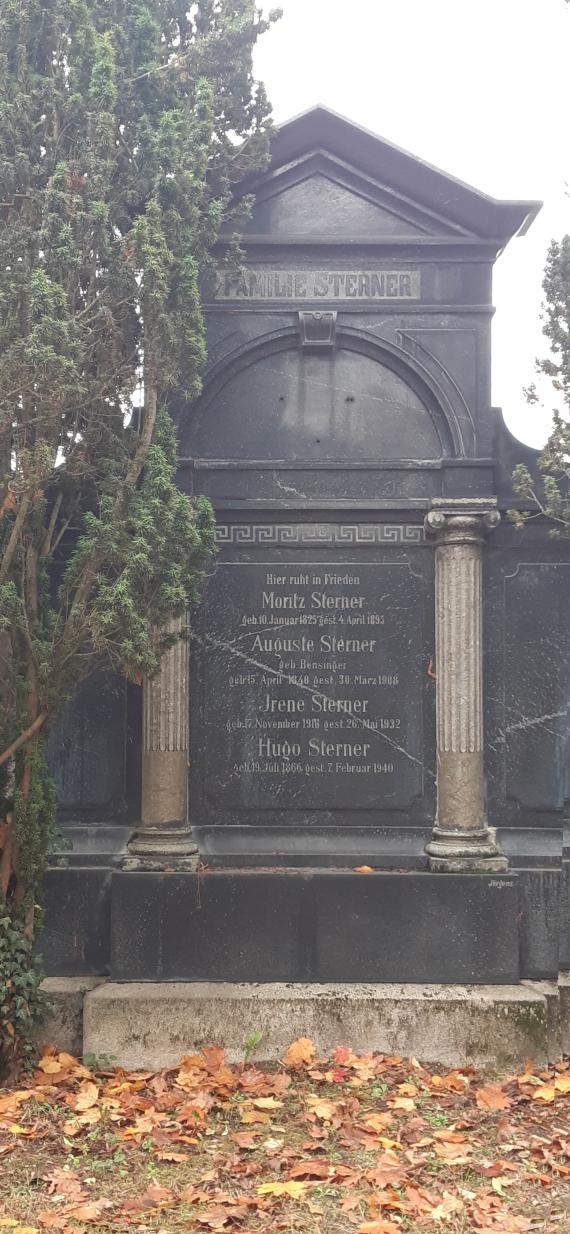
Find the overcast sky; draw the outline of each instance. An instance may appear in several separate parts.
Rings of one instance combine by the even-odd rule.
[[[521,390],[534,376],[534,358],[544,350],[540,319],[542,274],[548,242],[570,230],[570,201],[564,193],[570,181],[570,143],[568,139],[568,54],[570,50],[570,5],[560,0],[341,0],[281,0],[284,17],[261,41],[256,58],[256,73],[267,85],[277,123],[321,102],[484,192],[498,197],[540,199],[545,205],[526,237],[513,240],[498,262],[495,275],[494,362],[493,402],[502,407],[510,429],[529,444],[540,445],[548,429],[548,415],[527,407]],[[546,388],[546,410],[551,406],[550,391]]]

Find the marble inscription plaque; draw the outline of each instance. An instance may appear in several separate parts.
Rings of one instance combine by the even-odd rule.
[[[422,790],[421,698],[423,673],[420,581],[405,563],[371,564],[320,563],[304,561],[293,563],[219,563],[206,593],[207,654],[205,658],[206,794],[221,806],[246,809],[341,810],[404,809]]]

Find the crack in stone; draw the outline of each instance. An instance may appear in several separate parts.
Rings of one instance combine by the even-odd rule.
[[[563,718],[567,716],[567,709],[566,708],[556,712],[547,714],[537,717],[523,717],[521,720],[506,727],[505,733],[509,733],[518,730],[524,730],[540,726],[558,718]],[[554,735],[558,735],[555,730],[547,730]]]
[[[519,715],[520,719],[508,725],[503,729],[499,730],[494,741],[487,741],[487,748],[498,753],[500,747],[504,747],[508,734],[517,731],[523,731],[543,726],[544,731],[556,738],[563,736],[559,730],[545,727],[551,720],[567,718],[568,708],[551,713],[546,713],[537,717],[521,716],[520,710],[504,701],[501,697],[490,696],[490,701],[497,704],[513,715]]]
[[[278,489],[287,495],[291,495],[300,499],[309,500],[307,495],[294,487],[286,484],[278,478],[277,474],[273,471],[273,480]]]
[[[293,675],[258,661],[242,651],[232,643],[207,635],[203,638],[195,634],[194,637],[197,642],[210,644],[240,658],[248,665],[256,668],[270,675],[281,677],[284,682],[304,691],[315,697],[332,702],[336,701],[332,696],[295,680]],[[436,777],[424,764],[423,759],[417,758],[380,730],[374,727],[372,722],[351,714],[350,719],[355,725],[372,732],[383,740],[393,749],[421,768],[422,772],[435,781]]]

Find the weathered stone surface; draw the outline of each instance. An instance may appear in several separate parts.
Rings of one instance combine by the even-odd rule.
[[[59,1050],[81,1057],[83,1050],[83,1015],[85,994],[95,990],[103,982],[104,978],[68,977],[47,977],[42,984],[42,989],[48,996],[52,1004],[52,1011],[38,1030],[38,1040],[42,1043],[50,1043]]]
[[[570,972],[565,972],[560,974],[558,982],[560,1005],[560,1029],[562,1053],[570,1054]]]
[[[560,970],[564,965],[561,946],[567,927],[562,918],[562,898],[563,888],[560,869],[554,868],[537,869],[527,868],[517,871],[519,894],[519,925],[521,968],[521,975],[531,980],[556,981]]]
[[[561,992],[558,982],[523,980],[522,985],[545,998],[547,1007],[547,1041],[548,1059],[553,1060],[560,1058],[565,1051],[562,1039],[562,1009]]]
[[[129,854],[125,862],[126,868],[159,869],[174,865],[180,868],[195,869],[198,863],[197,847],[191,836],[187,821],[188,735],[188,643],[180,639],[163,655],[157,676],[143,682],[142,747],[142,784],[141,825],[129,843]],[[183,628],[186,619],[176,618],[169,628],[177,635]]]
[[[487,826],[484,792],[483,715],[482,557],[484,536],[501,521],[495,500],[458,499],[454,501],[435,500],[426,520],[426,528],[436,543],[436,699],[437,721],[437,815],[433,838],[427,846],[430,868],[435,871],[461,872],[470,870],[505,871],[508,863],[498,849],[494,834]]]
[[[500,985],[515,983],[520,975],[517,925],[518,893],[516,876],[417,872],[361,872],[341,870],[204,870],[195,875],[175,872],[118,872],[114,874],[110,973],[113,981],[334,982],[418,982]]]
[[[352,985],[164,983],[107,984],[89,994],[85,1001],[84,1050],[95,1055],[108,1054],[128,1069],[173,1066],[185,1052],[213,1042],[225,1047],[230,1062],[243,1058],[245,1039],[254,1031],[263,1033],[255,1058],[262,1060],[279,1060],[292,1040],[302,1035],[312,1038],[319,1052],[327,1052],[339,1044],[350,1044],[355,1051],[397,1053],[451,1066],[471,1064],[484,1067],[519,1066],[529,1055],[539,1064],[547,1061],[550,1046],[547,998],[541,993],[526,987],[488,987],[384,985]]]
[[[97,854],[86,854],[79,858],[79,864],[52,868],[47,871],[44,883],[44,921],[38,944],[45,972],[51,977],[100,977],[108,972],[111,932],[110,907],[113,873],[110,864],[97,864]]]

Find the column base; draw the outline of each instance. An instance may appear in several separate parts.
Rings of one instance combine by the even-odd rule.
[[[426,847],[430,870],[434,872],[451,873],[505,873],[508,869],[508,860],[501,852],[496,842],[493,830],[488,828],[477,831],[459,831],[443,830],[435,826],[433,837]]]
[[[199,851],[186,825],[172,823],[156,826],[141,826],[129,841],[127,854],[121,866],[126,870],[159,871],[170,869],[186,871],[197,871],[199,864]]]

